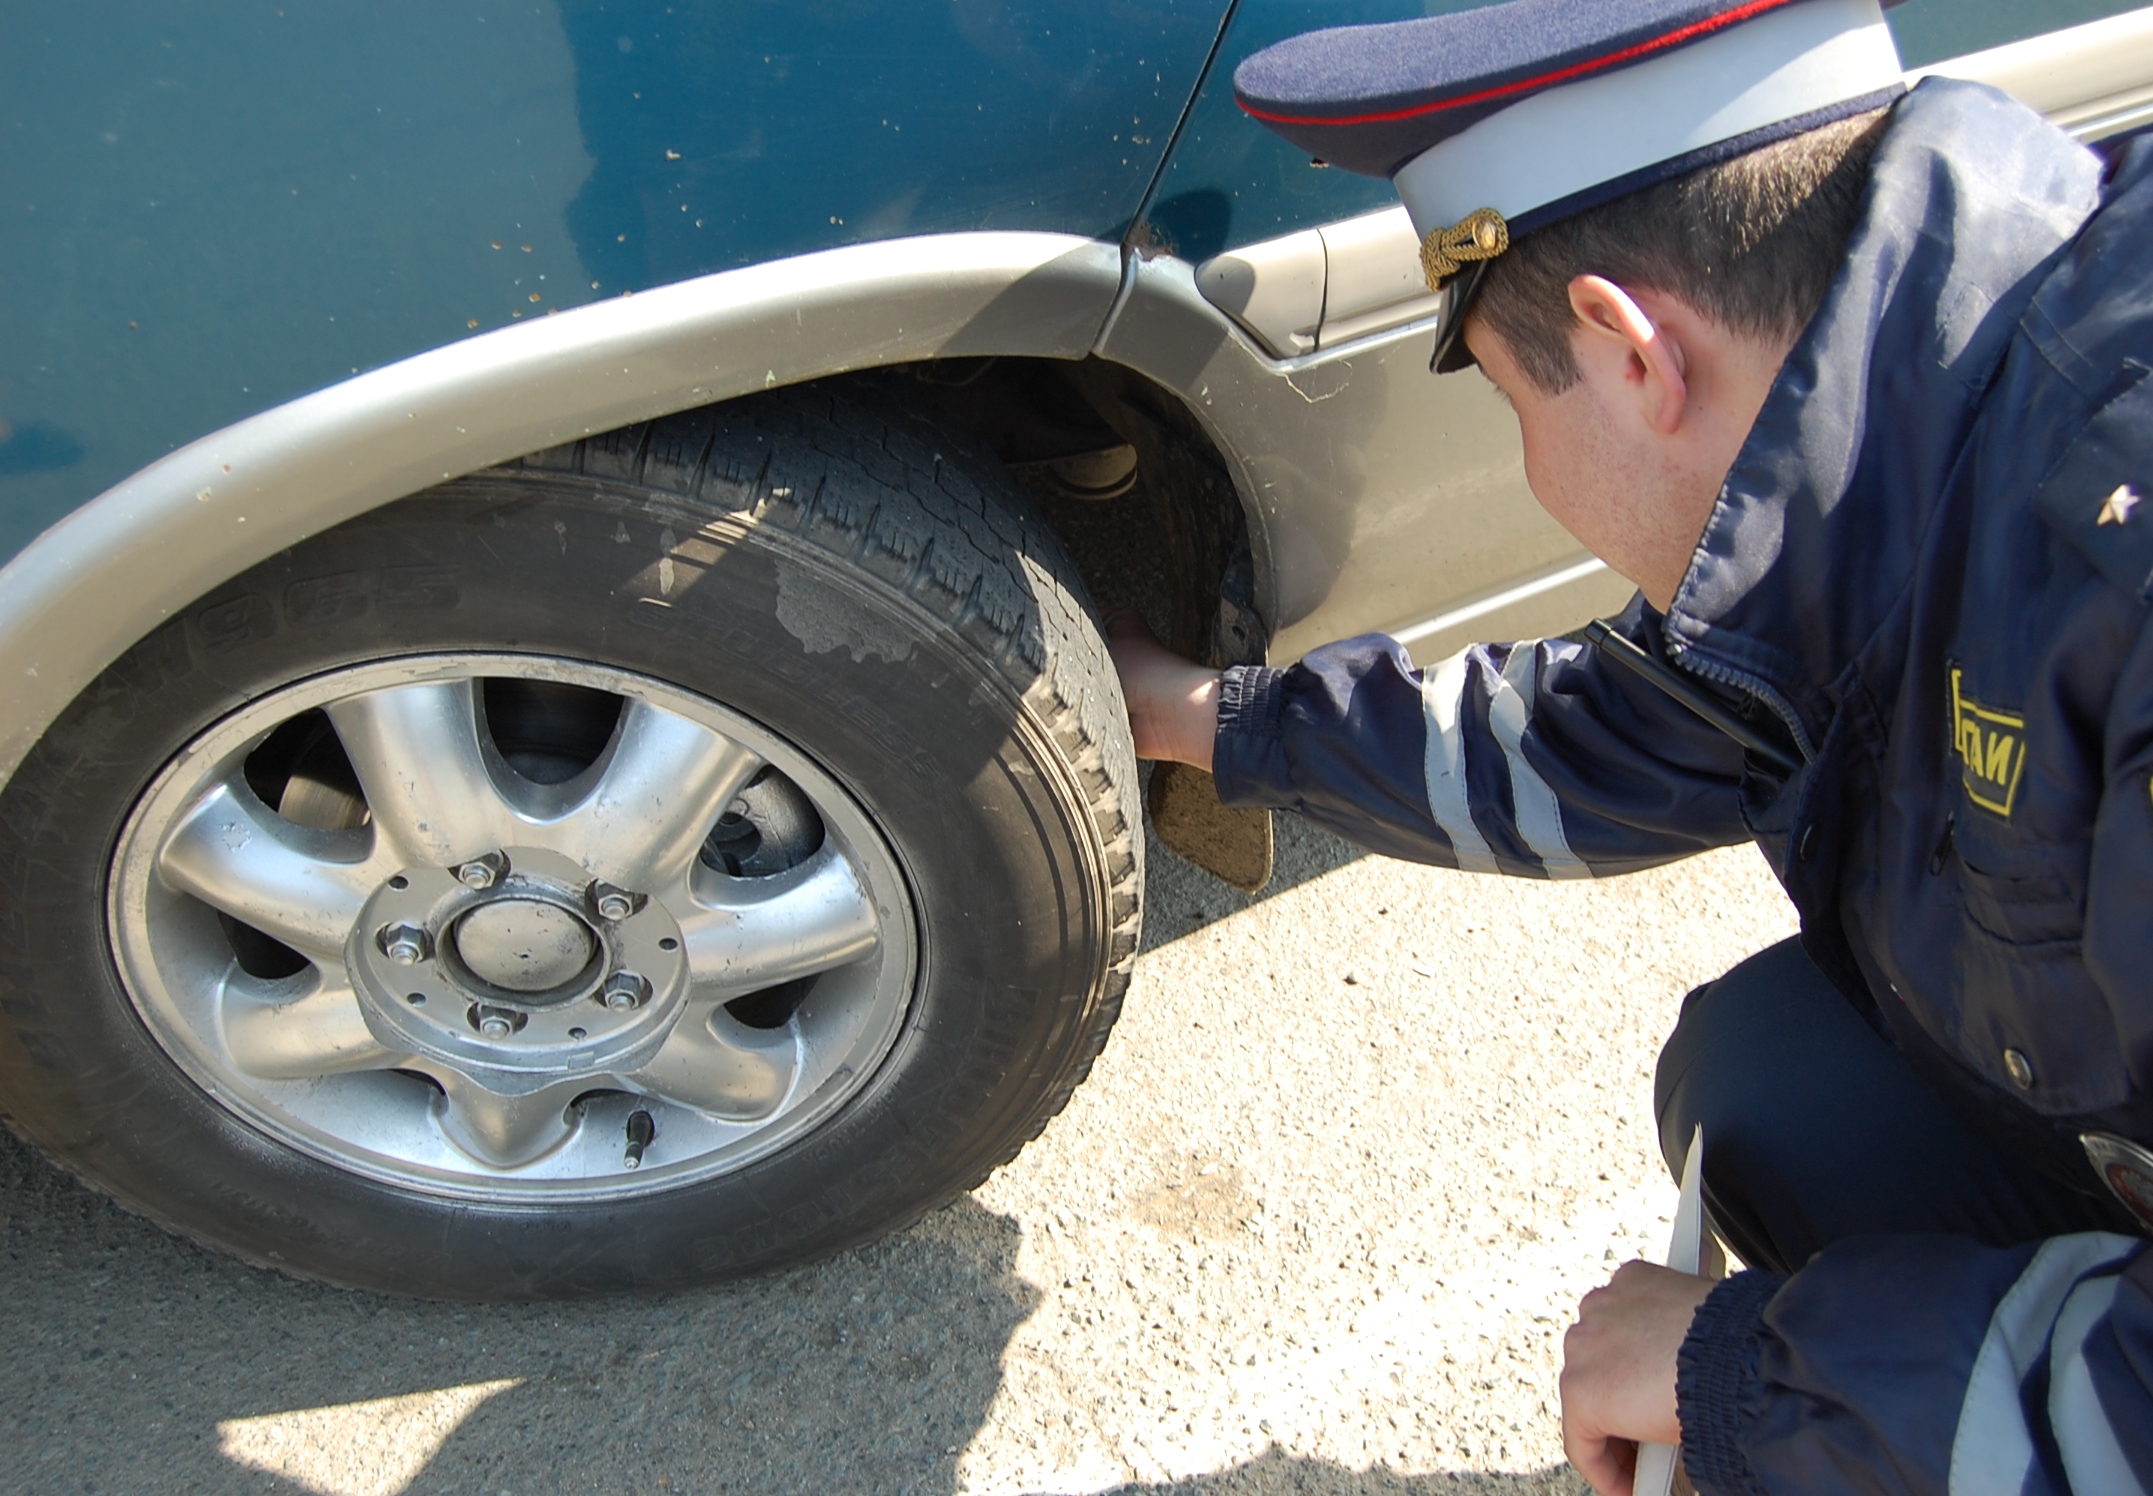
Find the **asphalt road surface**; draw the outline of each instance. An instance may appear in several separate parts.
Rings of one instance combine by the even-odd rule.
[[[1584,1488],[1561,1461],[1555,1398],[1560,1342],[1577,1298],[1624,1257],[1660,1251],[1674,1200],[1651,1136],[1650,1067],[1684,990],[1793,930],[1792,914],[1753,848],[1602,884],[1509,882],[1390,863],[1282,820],[1280,876],[1264,899],[1244,900],[1154,846],[1147,948],[1126,1014],[1093,1077],[1038,1143],[983,1187],[898,1237],[813,1267],[734,1287],[562,1307],[453,1307],[348,1294],[251,1269],[180,1243],[74,1186],[0,1134],[0,1491],[266,1493],[921,1493],[1570,1493]]]

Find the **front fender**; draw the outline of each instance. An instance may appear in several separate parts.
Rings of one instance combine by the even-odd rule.
[[[1080,358],[1090,351],[1121,286],[1121,253],[1114,244],[1054,233],[988,232],[936,235],[855,245],[710,275],[528,321],[413,356],[263,412],[204,437],[123,480],[45,531],[0,572],[0,783],[72,699],[124,651],[197,598],[275,552],[370,509],[503,460],[642,420],[828,374],[929,358],[996,354]]]

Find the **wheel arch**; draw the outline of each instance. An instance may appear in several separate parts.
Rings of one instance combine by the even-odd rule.
[[[99,494],[40,535],[0,572],[0,784],[82,688],[140,639],[230,577],[310,535],[446,480],[605,431],[754,392],[845,372],[940,358],[1004,356],[1076,361],[1090,353],[1124,283],[1120,247],[1064,234],[986,231],[856,245],[698,278],[494,331],[370,371],[204,436]]]

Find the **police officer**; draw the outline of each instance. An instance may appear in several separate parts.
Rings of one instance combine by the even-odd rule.
[[[1801,914],[1802,934],[1691,994],[1660,1062],[1655,1101],[1671,1162],[1701,1123],[1710,1219],[1750,1269],[1717,1283],[1632,1263],[1582,1304],[1562,1378],[1565,1449],[1600,1492],[1628,1491],[1635,1440],[1675,1441],[1702,1491],[2153,1491],[2153,723],[2153,259],[2153,139],[2097,156],[1996,91],[1934,78],[1907,93],[1876,0],[1520,0],[1447,17],[1313,33],[1250,57],[1235,76],[1243,108],[1321,160],[1392,179],[1422,235],[1430,284],[1450,291],[1435,367],[1477,367],[1514,406],[1537,499],[1641,594],[1590,638],[1477,646],[1425,672],[1381,635],[1323,647],[1288,669],[1199,670],[1119,620],[1113,638],[1140,752],[1209,768],[1228,804],[1291,808],[1375,850],[1467,870],[1539,877],[1611,876],[1741,840],[1759,843]]]

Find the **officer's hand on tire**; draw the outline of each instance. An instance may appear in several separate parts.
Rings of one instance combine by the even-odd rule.
[[[1189,661],[1162,646],[1136,611],[1118,608],[1104,619],[1109,650],[1127,702],[1137,755],[1145,759],[1178,761],[1209,772],[1217,719],[1220,672]]]
[[[1681,1438],[1676,1399],[1676,1358],[1697,1307],[1713,1288],[1712,1281],[1634,1260],[1618,1269],[1609,1284],[1586,1295],[1564,1343],[1565,1364],[1560,1379],[1564,1445],[1568,1459],[1601,1496],[1631,1496],[1638,1441],[1674,1444]]]

